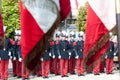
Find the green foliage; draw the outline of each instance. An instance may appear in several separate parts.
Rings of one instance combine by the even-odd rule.
[[[15,30],[20,29],[20,20],[19,7],[19,0],[2,0],[2,14],[4,25],[4,26],[8,27],[6,29],[6,36],[11,37],[13,37],[14,33]]]
[[[87,9],[88,2],[87,4],[86,2],[85,6],[79,8],[78,13],[76,24],[78,31],[85,31],[86,21]]]

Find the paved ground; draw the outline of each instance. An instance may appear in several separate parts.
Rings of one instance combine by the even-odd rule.
[[[99,74],[101,75],[96,75],[96,76],[93,74],[85,74],[85,76],[77,76],[77,74],[75,75],[69,75],[69,77],[63,77],[63,78],[59,75],[60,76],[56,76],[52,74],[50,74],[48,79],[43,79],[42,77],[32,76],[31,74],[30,79],[31,80],[120,80],[120,71],[116,70],[115,71],[114,69],[113,74],[106,75],[108,74],[104,73]],[[12,74],[12,69],[11,71],[12,65],[10,60],[9,65],[9,76],[8,80],[23,80],[20,78],[21,79],[17,79],[17,77],[13,77]]]
[[[60,76],[56,76],[52,74],[50,74],[48,79],[43,79],[42,77],[32,76],[31,74],[30,79],[31,80],[120,80],[120,75],[119,71],[113,71],[113,74],[106,75],[108,74],[104,73],[99,74],[101,75],[96,75],[96,76],[93,74],[85,74],[85,76],[69,75],[69,77],[63,77],[63,78]],[[17,77],[12,77],[11,72],[9,72],[9,79],[7,80],[21,80],[21,78],[19,79],[15,78]]]

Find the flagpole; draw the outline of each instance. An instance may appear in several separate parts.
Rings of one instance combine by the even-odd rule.
[[[118,55],[119,67],[119,71],[120,69],[120,0],[116,0],[116,9],[117,15],[116,13],[117,26],[117,36],[118,38],[117,37],[118,45]]]

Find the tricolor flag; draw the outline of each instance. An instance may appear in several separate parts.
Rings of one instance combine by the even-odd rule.
[[[60,21],[65,19],[70,12],[71,8],[70,5],[70,1],[68,0],[21,0],[20,5],[21,24],[22,36],[21,35],[22,41],[22,55],[23,59],[25,62],[25,66],[31,70],[33,70],[39,62],[41,56],[43,51],[44,51],[49,38],[51,37],[55,29],[57,28]]]
[[[0,0],[0,48],[2,44],[3,46],[4,44],[3,45],[4,38],[4,34],[3,27],[2,14],[2,3],[1,5],[2,1]]]
[[[109,32],[113,30],[116,24],[116,20],[115,5],[115,0],[88,0],[88,10],[87,14],[86,29],[86,35],[85,39],[84,48],[85,61],[87,62],[87,66],[89,66],[90,65],[104,54],[108,48],[109,44]]]
[[[79,6],[79,4],[78,0],[75,0],[76,6],[77,10]]]

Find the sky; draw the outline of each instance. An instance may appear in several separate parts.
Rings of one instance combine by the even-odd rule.
[[[75,0],[70,0],[71,2],[72,11],[72,15],[75,16],[77,15],[77,9]],[[87,0],[77,0],[78,2],[78,7],[84,6],[85,2],[87,2]]]

